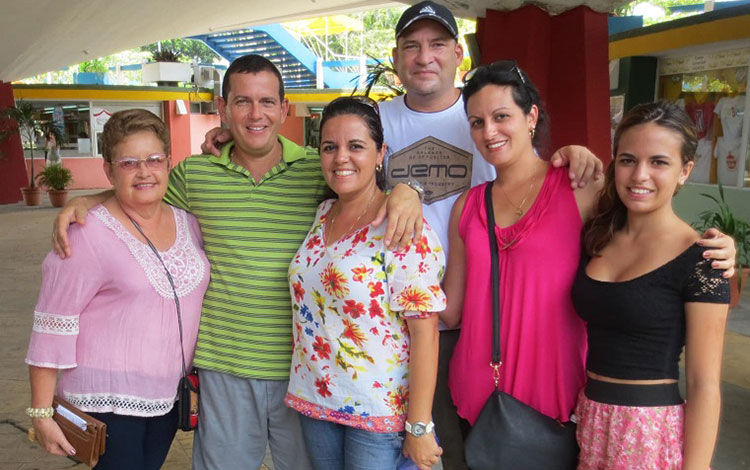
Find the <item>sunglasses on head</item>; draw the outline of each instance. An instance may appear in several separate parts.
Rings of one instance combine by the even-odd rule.
[[[349,101],[353,101],[366,106],[372,109],[379,118],[380,115],[378,105],[376,101],[372,99],[367,96],[361,95],[354,96],[346,96],[337,98],[331,101],[326,107],[328,107],[336,103]]]
[[[516,61],[512,59],[502,59],[487,65],[483,65],[476,67],[468,72],[463,79],[463,83],[465,84],[473,78],[478,70],[482,69],[486,69],[490,71],[505,72],[515,72],[523,85],[527,84]]]

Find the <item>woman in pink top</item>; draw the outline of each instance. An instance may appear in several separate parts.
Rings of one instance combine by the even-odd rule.
[[[500,370],[500,389],[547,415],[565,422],[569,420],[579,391],[584,384],[585,326],[573,310],[570,291],[579,260],[579,240],[582,223],[591,213],[601,184],[601,179],[573,192],[565,168],[554,168],[542,157],[549,130],[547,116],[535,87],[514,62],[505,61],[477,69],[463,91],[472,137],[483,157],[497,169],[498,178],[491,183],[499,251],[502,366]],[[449,261],[444,284],[450,305],[440,316],[449,325],[462,324],[461,335],[451,362],[449,385],[460,416],[473,425],[494,386],[490,367],[492,340],[492,315],[490,273],[491,264],[484,199],[485,185],[480,185],[463,194],[456,202],[451,216]]]
[[[209,265],[202,248],[202,239],[197,222],[190,214],[161,202],[167,188],[169,135],[162,121],[149,111],[134,109],[115,113],[104,127],[103,142],[104,169],[114,187],[114,195],[93,210],[84,225],[73,225],[69,232],[75,255],[64,261],[52,252],[44,260],[41,293],[35,309],[33,327],[26,363],[30,366],[31,407],[27,409],[41,445],[52,454],[73,455],[75,451],[52,418],[51,400],[56,392],[73,405],[105,422],[108,427],[106,450],[96,469],[160,469],[177,428],[175,401],[177,386],[182,370],[182,347],[188,367],[192,361],[202,301],[209,279]],[[134,220],[159,252],[173,279],[180,302],[183,336],[181,344],[174,292],[161,263],[136,228]]]

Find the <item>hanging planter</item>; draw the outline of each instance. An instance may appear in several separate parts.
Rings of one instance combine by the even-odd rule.
[[[156,83],[160,86],[177,86],[179,82],[190,82],[192,72],[190,64],[179,62],[180,55],[174,51],[166,49],[152,53],[153,62],[143,64],[142,69],[142,81],[145,83]]]

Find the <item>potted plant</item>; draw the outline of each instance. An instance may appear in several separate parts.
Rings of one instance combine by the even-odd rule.
[[[180,62],[181,54],[174,50],[167,48],[163,48],[152,53],[152,62],[143,64],[142,71],[142,80],[144,83],[153,82],[160,86],[177,86],[179,82],[190,82],[191,70],[190,64],[186,63]]]
[[[731,291],[730,307],[738,304],[743,282],[748,276],[750,261],[750,223],[735,216],[725,199],[723,187],[720,183],[718,186],[719,194],[718,198],[710,194],[704,193],[700,194],[716,203],[713,208],[702,212],[698,215],[699,220],[693,224],[694,228],[701,232],[713,227],[734,239],[737,252],[737,263],[735,275],[730,279]]]
[[[11,133],[18,132],[21,136],[23,141],[28,142],[30,146],[30,157],[31,157],[29,186],[21,189],[24,201],[29,206],[35,206],[40,204],[41,200],[41,192],[35,183],[34,151],[37,137],[41,134],[41,123],[36,117],[36,112],[32,104],[27,102],[19,101],[15,107],[10,107],[0,111],[0,117],[5,120],[11,122],[11,127],[4,127],[6,137]]]
[[[109,69],[103,59],[99,58],[80,63],[78,66],[78,72],[74,74],[74,81],[76,84],[99,85],[108,84],[109,81],[106,75]]]
[[[65,167],[61,164],[52,164],[45,167],[37,177],[39,184],[43,186],[47,187],[50,201],[53,207],[62,207],[66,202],[68,193],[67,186],[71,184],[73,180],[71,170]]]

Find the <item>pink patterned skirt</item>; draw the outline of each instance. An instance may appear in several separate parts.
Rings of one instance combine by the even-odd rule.
[[[684,404],[672,404],[664,406],[637,406],[605,403],[592,400],[583,389],[580,393],[575,413],[577,417],[577,438],[580,448],[578,470],[682,470],[683,453]],[[616,386],[620,384],[606,384]]]

